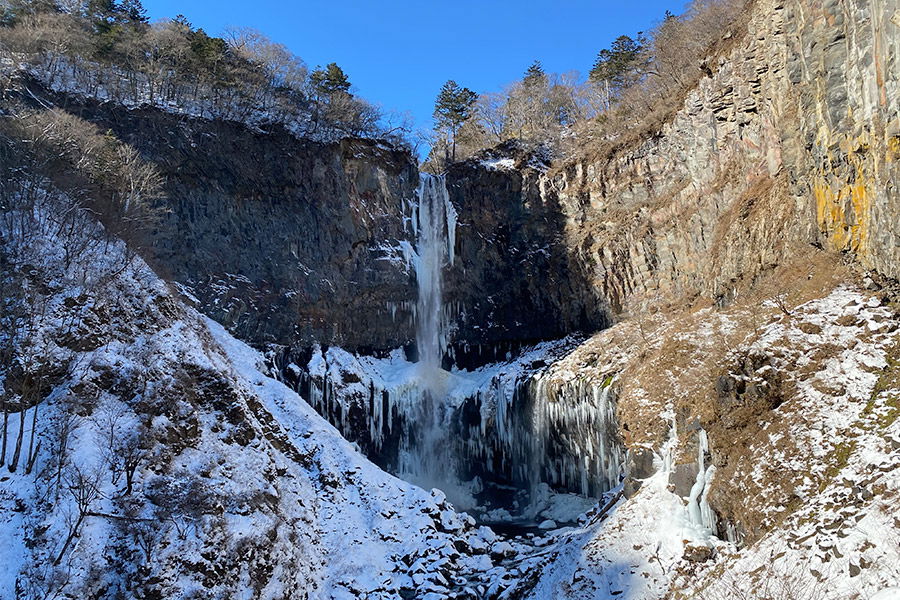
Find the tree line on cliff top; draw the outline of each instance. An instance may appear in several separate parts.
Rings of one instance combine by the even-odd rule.
[[[182,15],[150,24],[140,0],[0,0],[0,50],[32,64],[46,78],[89,93],[101,90],[104,96],[129,102],[199,107],[200,115],[240,120],[251,114],[271,115],[272,122],[300,124],[298,133],[313,135],[334,130],[335,136],[383,137],[400,144],[410,128],[399,116],[385,113],[352,93],[348,75],[335,63],[311,69],[285,46],[250,28],[230,28],[220,38],[194,26]]]
[[[533,61],[520,79],[498,92],[479,94],[451,80],[446,82],[436,97],[431,152],[424,167],[439,173],[451,162],[466,159],[482,150],[510,140],[517,140],[527,145],[548,147],[555,157],[593,152],[640,137],[660,124],[682,105],[686,94],[703,75],[711,74],[710,57],[736,37],[737,20],[745,11],[748,0],[693,0],[681,16],[666,12],[661,21],[648,31],[616,38],[609,47],[600,50],[586,80],[575,71],[561,74],[545,72],[539,61]]]
[[[193,26],[183,15],[150,24],[139,0],[0,0],[0,47],[5,53],[30,58],[49,79],[58,78],[95,93],[102,86],[103,93],[112,98],[171,105],[210,107],[216,109],[202,115],[240,120],[261,112],[277,122],[291,123],[300,134],[386,138],[393,143],[413,147],[413,132],[408,118],[387,114],[352,93],[350,79],[336,62],[310,70],[299,56],[254,29],[232,28],[219,38]],[[687,92],[712,68],[709,58],[737,37],[738,20],[750,0],[693,0],[681,16],[667,12],[650,31],[620,36],[599,52],[586,79],[575,72],[549,73],[535,60],[518,79],[499,92],[477,93],[450,79],[439,91],[434,110],[435,129],[425,136],[431,151],[423,168],[440,173],[448,164],[510,140],[548,148],[555,157],[590,153],[640,138],[655,129],[681,106]]]

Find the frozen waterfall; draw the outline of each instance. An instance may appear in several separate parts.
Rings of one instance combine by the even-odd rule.
[[[416,243],[413,259],[418,293],[416,308],[416,342],[418,357],[416,368],[418,402],[412,406],[412,420],[417,427],[407,429],[399,451],[398,470],[401,476],[423,487],[439,487],[451,493],[457,481],[455,459],[449,440],[449,416],[445,414],[449,373],[442,369],[442,365],[448,342],[449,316],[444,309],[443,284],[444,268],[453,265],[457,214],[450,200],[444,176],[422,174],[412,221],[415,225]]]
[[[422,174],[418,192],[416,243],[415,269],[418,295],[417,306],[416,339],[421,375],[426,388],[434,397],[442,394],[443,371],[441,367],[448,341],[443,302],[443,271],[445,266],[452,265],[454,258],[455,236],[457,213],[450,201],[444,177]]]
[[[577,338],[549,341],[523,347],[517,355],[470,369],[443,368],[448,357],[455,318],[464,312],[445,298],[445,276],[454,263],[457,217],[444,177],[422,174],[415,198],[402,205],[406,238],[396,245],[404,271],[416,277],[417,301],[400,307],[414,319],[417,356],[414,363],[402,348],[380,357],[352,354],[336,347],[315,347],[306,365],[286,365],[285,375],[313,406],[378,465],[423,488],[440,488],[457,507],[497,518],[495,509],[518,518],[534,518],[549,500],[548,493],[569,493],[598,497],[619,484],[624,456],[617,430],[615,385],[611,376],[595,381],[549,367],[575,347]],[[394,319],[399,303],[388,307]]]

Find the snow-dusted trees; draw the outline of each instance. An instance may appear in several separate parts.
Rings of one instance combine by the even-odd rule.
[[[102,496],[102,488],[100,484],[100,474],[95,470],[89,470],[73,464],[69,469],[65,482],[65,488],[73,501],[74,510],[65,517],[68,528],[68,533],[53,564],[59,565],[66,553],[72,541],[77,535],[85,519],[90,513],[94,505]]]
[[[222,38],[195,27],[182,15],[148,25],[140,3],[104,2],[71,2],[67,11],[61,12],[51,3],[43,7],[36,2],[14,2],[0,17],[0,47],[27,58],[51,87],[59,87],[124,102],[179,106],[202,116],[239,120],[250,117],[267,122],[290,123],[296,132],[311,135],[324,131],[369,136],[384,134],[378,109],[350,93],[347,76],[333,63],[310,74],[302,60],[284,46],[249,28],[231,29]]]
[[[143,424],[137,422],[134,412],[122,403],[108,403],[97,409],[92,417],[96,428],[102,434],[103,440],[99,450],[103,460],[110,472],[112,485],[119,486],[123,476],[125,480],[123,493],[126,497],[133,492],[134,477],[138,467],[146,456],[147,431]]]
[[[32,155],[40,170],[44,170],[52,180],[66,177],[88,177],[88,183],[98,186],[83,202],[73,199],[71,209],[51,218],[60,219],[60,227],[71,229],[83,224],[83,219],[78,218],[79,211],[88,209],[98,216],[109,232],[127,240],[134,240],[139,231],[152,224],[159,214],[160,206],[155,203],[162,195],[162,178],[155,166],[143,160],[135,149],[112,136],[102,133],[92,124],[60,109],[24,111],[15,122],[20,125],[16,134],[33,149]],[[71,244],[67,246],[67,264],[91,242],[91,236],[76,235],[71,231]]]

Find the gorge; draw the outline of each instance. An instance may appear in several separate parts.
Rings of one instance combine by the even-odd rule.
[[[897,0],[756,0],[743,6],[704,56],[678,106],[614,130],[570,127],[571,147],[509,139],[433,170],[396,139],[347,131],[280,87],[248,90],[171,77],[171,73],[75,56],[76,35],[29,45],[66,12],[2,25],[0,112],[0,397],[3,413],[0,489],[0,598],[484,599],[709,599],[889,600],[900,598],[900,8]],[[129,202],[154,207],[151,219],[130,211]],[[155,193],[127,195],[152,179]]]

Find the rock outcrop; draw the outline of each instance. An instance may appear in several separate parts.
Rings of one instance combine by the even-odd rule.
[[[728,32],[732,48],[720,52],[711,71],[687,97],[683,108],[653,136],[597,158],[575,161],[539,183],[545,202],[558,202],[566,216],[567,245],[577,257],[591,285],[616,313],[631,313],[658,300],[705,297],[727,302],[738,290],[809,244],[851,254],[864,266],[894,279],[900,275],[900,115],[900,29],[897,2],[838,0],[815,4],[802,0],[758,0],[748,12],[745,33]]]
[[[413,339],[412,319],[393,318],[398,306],[415,304],[415,280],[401,254],[401,244],[413,242],[412,228],[406,222],[418,182],[418,170],[408,152],[376,140],[348,138],[333,142],[299,138],[279,124],[271,124],[266,131],[242,122],[188,117],[151,106],[127,107],[111,102],[100,102],[81,93],[53,92],[31,77],[22,77],[20,97],[40,110],[53,105],[87,120],[136,148],[143,158],[156,166],[165,179],[162,218],[148,234],[144,255],[160,274],[184,286],[187,297],[193,296],[200,310],[226,325],[231,332],[252,343],[306,347],[317,341],[367,351],[398,347]]]
[[[540,179],[545,168],[534,155],[512,144],[498,150],[516,157],[507,159],[509,166],[493,167],[490,160],[471,160],[453,165],[446,178],[451,200],[459,212],[456,250],[457,262],[446,274],[445,294],[448,305],[455,308],[452,342],[456,363],[465,366],[503,359],[524,344],[562,337],[572,332],[598,330],[609,323],[607,306],[589,289],[580,264],[572,259],[566,244],[564,213],[555,196],[541,194]]]

